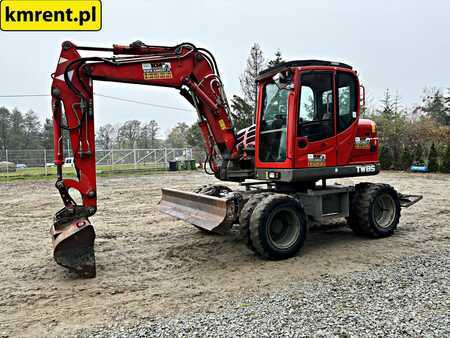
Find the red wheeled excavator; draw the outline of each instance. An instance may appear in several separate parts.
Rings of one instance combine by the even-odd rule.
[[[78,46],[64,41],[51,87],[54,133],[54,160],[57,170],[56,185],[65,207],[56,213],[51,231],[54,257],[57,263],[85,277],[94,277],[96,272],[94,249],[95,230],[88,218],[96,213],[97,205],[93,81],[98,80],[175,88],[195,108],[206,151],[205,171],[224,181],[240,182],[240,189],[235,191],[224,185],[203,186],[192,192],[163,188],[160,210],[208,232],[224,233],[234,224],[238,224],[243,238],[251,250],[267,259],[283,259],[296,255],[304,244],[308,223],[344,217],[355,234],[377,238],[393,235],[399,222],[401,207],[407,207],[420,200],[422,196],[401,194],[388,184],[360,183],[353,187],[327,183],[326,179],[372,175],[376,175],[380,169],[378,158],[379,144],[375,122],[360,118],[360,101],[365,98],[355,70],[343,63],[318,60],[302,60],[285,62],[262,71],[257,79],[258,92],[255,124],[239,131],[235,130],[215,57],[207,50],[186,42],[172,47],[148,45],[138,41],[126,46],[114,44],[112,48]],[[64,179],[62,169],[64,158],[64,129],[69,133],[77,179]],[[108,52],[114,54],[106,57],[93,56],[81,57],[80,51]],[[69,194],[70,189],[78,191],[82,200],[81,206]]]

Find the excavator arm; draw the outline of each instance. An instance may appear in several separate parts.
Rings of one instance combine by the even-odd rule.
[[[115,45],[111,48],[89,47],[81,47],[67,41],[62,44],[62,49],[56,70],[52,75],[53,80],[51,89],[54,132],[54,161],[57,168],[57,180],[56,185],[65,206],[55,216],[51,232],[56,262],[86,277],[95,277],[95,259],[93,245],[95,237],[95,230],[87,218],[95,214],[97,206],[93,80],[128,83],[175,88],[196,108],[200,128],[206,150],[209,167],[218,178],[240,181],[253,175],[253,169],[238,144],[230,116],[229,108],[215,60],[211,53],[190,43],[183,43],[172,47],[147,45],[139,41],[127,46]],[[63,136],[68,133],[72,148],[77,179],[64,179],[62,168],[64,161]],[[82,57],[79,51],[100,52],[108,52],[114,55],[106,57],[91,56]],[[78,191],[82,200],[82,205],[78,205],[69,193],[70,189]]]

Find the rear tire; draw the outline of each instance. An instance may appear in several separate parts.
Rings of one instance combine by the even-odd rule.
[[[348,223],[351,228],[356,234],[376,238],[381,238],[391,236],[395,231],[399,222],[401,209],[398,194],[394,188],[387,184],[360,183],[355,188],[355,192],[351,200],[350,215],[348,219]]]
[[[289,258],[296,255],[303,245],[306,237],[306,217],[302,206],[299,201],[288,195],[275,194],[269,196],[264,199],[257,205],[252,214],[250,220],[250,234],[251,242],[254,247],[256,252],[263,257],[276,260]]]

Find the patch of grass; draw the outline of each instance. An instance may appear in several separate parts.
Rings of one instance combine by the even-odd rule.
[[[100,165],[96,167],[97,177],[121,175],[119,176],[130,175],[145,175],[154,174],[160,172],[166,172],[167,168],[163,165],[148,165],[140,164],[136,166],[132,164],[122,164],[118,165]],[[29,168],[18,169],[14,172],[7,173],[5,172],[0,173],[0,182],[8,182],[21,180],[52,179],[56,177],[56,167],[47,168],[47,175],[44,167],[33,167]],[[71,167],[63,167],[63,173],[64,177],[71,178],[76,177],[75,169]]]

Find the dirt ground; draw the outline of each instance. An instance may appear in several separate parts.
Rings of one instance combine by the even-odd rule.
[[[91,220],[96,225],[97,237],[96,244],[97,278],[88,280],[78,279],[53,262],[49,232],[52,215],[63,205],[51,181],[9,183],[0,185],[0,336],[30,336],[69,335],[81,328],[100,326],[116,321],[125,324],[159,315],[167,315],[200,307],[212,310],[220,306],[220,299],[238,296],[242,293],[255,293],[281,287],[304,279],[363,270],[410,255],[448,246],[450,237],[450,175],[414,174],[387,172],[374,177],[355,180],[343,179],[340,183],[353,183],[367,181],[390,183],[400,192],[423,194],[425,199],[409,209],[403,210],[399,228],[393,237],[377,240],[358,238],[345,227],[323,227],[310,233],[304,248],[297,257],[279,262],[261,260],[245,247],[235,230],[224,236],[204,235],[194,227],[157,212],[161,187],[173,187],[187,190],[215,180],[200,173],[163,174],[135,177],[100,178],[98,183],[99,211]]]

